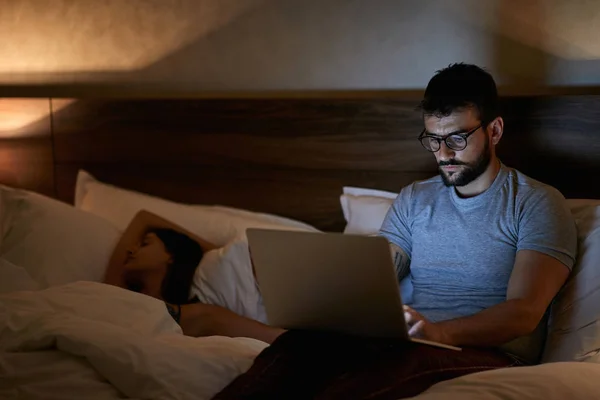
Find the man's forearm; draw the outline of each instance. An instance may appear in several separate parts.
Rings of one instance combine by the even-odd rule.
[[[527,335],[534,331],[542,316],[535,314],[524,300],[515,299],[506,301],[471,316],[444,321],[436,323],[443,333],[445,343],[458,346],[499,346],[521,336]]]

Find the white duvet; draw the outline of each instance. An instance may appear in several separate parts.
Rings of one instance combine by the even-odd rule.
[[[92,282],[77,282],[40,291],[22,291],[0,295],[0,398],[41,398],[72,399],[75,394],[89,398],[190,399],[209,399],[237,376],[246,371],[266,344],[252,339],[218,337],[196,338],[186,337],[167,312],[163,302],[149,297],[111,286]]]
[[[183,336],[179,327],[172,319],[161,301],[142,295],[100,283],[78,282],[40,291],[25,291],[0,294],[0,399],[31,399],[62,400],[80,398],[99,400],[127,398],[134,399],[208,399],[249,368],[255,357],[268,345],[251,339],[217,337],[193,338]],[[414,398],[420,400],[454,399],[471,400],[533,400],[600,399],[600,365],[591,363],[567,362],[478,373],[438,384]]]

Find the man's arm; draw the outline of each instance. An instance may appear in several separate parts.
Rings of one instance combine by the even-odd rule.
[[[519,337],[532,333],[540,322],[548,306],[565,282],[569,275],[569,270],[563,263],[552,257],[533,250],[522,250],[517,253],[514,268],[508,285],[506,301],[471,316],[435,323],[428,322],[412,309],[406,310],[410,317],[409,324],[414,324],[409,333],[414,336],[422,336],[427,339],[458,346],[499,346]]]
[[[404,251],[398,246],[390,242],[390,248],[392,260],[395,267],[398,280],[401,281],[404,277],[408,275],[410,266],[410,259]]]

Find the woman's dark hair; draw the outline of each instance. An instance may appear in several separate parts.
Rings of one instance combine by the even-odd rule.
[[[200,245],[186,235],[170,229],[153,229],[148,233],[154,233],[161,241],[172,258],[172,262],[169,266],[162,284],[161,292],[164,302],[175,304],[185,304],[190,302],[189,297],[191,287],[196,269],[203,256],[203,251]]]
[[[425,116],[435,116],[441,118],[461,109],[472,107],[479,113],[479,118],[484,125],[489,123],[499,115],[498,106],[498,95],[496,85],[492,75],[476,65],[461,63],[456,63],[436,72],[428,84],[420,108]]]

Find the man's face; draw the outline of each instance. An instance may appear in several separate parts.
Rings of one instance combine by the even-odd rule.
[[[491,161],[491,153],[490,138],[484,125],[467,138],[467,147],[460,151],[449,149],[442,140],[440,149],[434,153],[438,164],[441,176],[446,186],[465,186],[472,182],[485,172]],[[427,134],[443,137],[449,134],[458,132],[465,133],[477,127],[481,123],[475,110],[468,108],[463,110],[457,111],[448,116],[440,118],[433,116],[426,116],[424,120]]]

